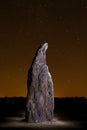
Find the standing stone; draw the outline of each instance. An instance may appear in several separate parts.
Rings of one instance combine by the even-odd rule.
[[[51,121],[53,117],[54,105],[54,95],[53,84],[50,72],[49,71],[48,66],[46,64],[46,51],[48,47],[48,43],[43,44],[45,45],[40,46],[40,47],[37,51],[34,58],[31,66],[28,72],[27,89],[28,89],[27,92],[27,102],[26,107],[25,118],[27,122],[36,122]]]

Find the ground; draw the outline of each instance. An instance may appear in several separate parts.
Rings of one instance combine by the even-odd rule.
[[[25,118],[15,117],[7,117],[6,119],[5,117],[5,122],[1,123],[0,126],[2,129],[10,128],[17,129],[21,129],[19,128],[24,129],[30,129],[28,130],[33,129],[63,129],[66,128],[64,129],[80,128],[81,127],[79,123],[80,122],[72,121],[63,121],[56,119],[58,118],[52,118],[54,119],[50,122],[36,123],[27,123],[22,120]]]

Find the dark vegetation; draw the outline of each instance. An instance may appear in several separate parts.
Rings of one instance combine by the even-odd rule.
[[[72,120],[83,121],[87,121],[87,102],[86,98],[82,97],[80,98],[74,97],[76,98],[55,98],[55,105],[54,114],[57,118],[58,116],[58,119],[63,120]],[[12,117],[10,116],[14,117],[14,116],[16,117],[17,116],[21,117],[24,116],[25,112],[26,100],[26,98],[22,97],[14,97],[10,98],[4,97],[6,98],[0,98],[0,120],[1,122],[4,118],[5,117]]]

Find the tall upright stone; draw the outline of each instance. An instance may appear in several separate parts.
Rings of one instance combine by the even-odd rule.
[[[46,51],[48,47],[48,43],[43,44],[45,45],[40,46],[38,50],[37,50],[31,66],[28,72],[27,89],[27,99],[26,108],[25,117],[26,121],[31,123],[32,122],[36,122],[51,121],[53,117],[54,105],[54,95],[53,84],[50,72],[49,71],[48,66],[46,64]]]

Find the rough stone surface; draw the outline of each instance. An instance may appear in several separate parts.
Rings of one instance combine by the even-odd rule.
[[[43,44],[45,45],[40,46],[36,53],[31,66],[28,72],[27,89],[28,89],[27,92],[27,102],[26,107],[25,118],[27,122],[36,122],[51,121],[53,117],[54,105],[54,95],[53,84],[50,72],[49,71],[48,66],[46,64],[46,51],[48,47],[48,43]]]

